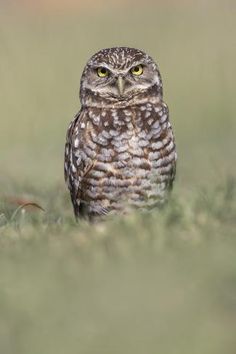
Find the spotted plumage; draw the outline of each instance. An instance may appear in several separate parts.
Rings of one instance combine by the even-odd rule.
[[[149,56],[140,50],[122,47],[101,50],[92,57],[87,64],[82,75],[80,94],[82,108],[70,125],[67,134],[65,153],[65,178],[70,191],[76,217],[85,216],[89,218],[114,213],[122,213],[134,208],[149,209],[162,204],[167,198],[175,176],[176,162],[176,149],[167,106],[163,101],[162,84],[161,77],[157,66]]]

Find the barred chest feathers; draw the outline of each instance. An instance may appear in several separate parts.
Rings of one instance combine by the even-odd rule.
[[[130,207],[151,208],[164,202],[173,181],[176,156],[174,140],[170,123],[168,119],[168,109],[165,103],[161,102],[154,104],[150,102],[127,108],[113,108],[108,109],[92,107],[82,110],[79,117],[75,122],[72,142],[75,158],[72,159],[72,168],[76,173],[71,183],[75,183],[79,173],[80,185],[80,190],[75,201],[84,213],[91,215],[102,214],[114,211],[128,211]]]

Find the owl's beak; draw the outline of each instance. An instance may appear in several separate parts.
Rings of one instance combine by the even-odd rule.
[[[123,77],[119,76],[118,75],[117,83],[118,89],[120,96],[122,96],[124,92],[124,88],[125,84],[124,86],[124,81]]]

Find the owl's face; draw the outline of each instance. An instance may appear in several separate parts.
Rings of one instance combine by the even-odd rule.
[[[162,93],[162,84],[160,74],[157,66],[150,56],[139,50],[131,48],[121,47],[116,47],[114,48],[104,49],[95,54],[88,62],[84,70],[81,81],[81,94],[82,104],[86,94],[86,97],[90,96],[102,98],[112,101],[128,101],[136,96],[138,96],[151,88],[155,88],[158,93]]]

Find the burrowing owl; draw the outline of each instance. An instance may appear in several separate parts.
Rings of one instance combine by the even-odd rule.
[[[124,47],[116,47],[98,51],[88,62],[82,74],[80,91],[81,109],[70,125],[67,134],[65,150],[65,178],[69,188],[76,217],[83,216],[90,218],[116,212],[125,212],[131,208],[149,209],[162,204],[166,200],[175,176],[176,164],[176,151],[173,133],[169,120],[168,107],[163,101],[162,81],[157,64],[147,54],[140,50]]]

